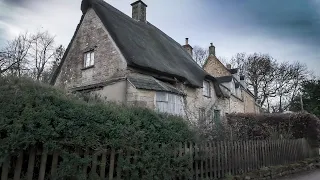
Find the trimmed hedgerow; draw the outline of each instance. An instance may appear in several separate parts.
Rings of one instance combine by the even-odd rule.
[[[9,78],[0,78],[0,157],[2,160],[11,154],[23,149],[26,150],[32,147],[43,147],[49,151],[58,150],[63,152],[63,160],[58,169],[58,173],[59,177],[65,177],[77,174],[81,175],[80,170],[74,167],[89,162],[90,159],[85,159],[74,153],[75,148],[86,149],[103,149],[112,147],[118,149],[126,150],[139,155],[135,165],[129,165],[125,161],[121,166],[125,169],[135,173],[131,173],[130,179],[142,179],[141,174],[146,179],[169,179],[178,173],[184,173],[181,168],[187,165],[185,159],[171,158],[180,142],[193,141],[194,133],[189,128],[184,120],[178,117],[158,114],[151,110],[96,102],[85,102],[79,96],[73,95],[68,95],[61,91],[49,86],[37,83],[27,79]],[[160,148],[160,144],[165,144]]]
[[[314,115],[304,112],[299,113],[275,114],[231,114],[227,116],[227,121],[230,128],[230,132],[234,139],[240,139],[244,140],[251,139],[270,139],[285,138],[289,139],[294,138],[306,138],[310,141],[312,145],[318,147],[320,140],[320,120]]]

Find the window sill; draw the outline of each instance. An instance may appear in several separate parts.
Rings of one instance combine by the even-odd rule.
[[[211,98],[211,96],[203,95],[203,96],[207,98]]]
[[[94,65],[90,65],[92,66],[85,67],[80,70],[86,70],[92,68],[94,68]]]

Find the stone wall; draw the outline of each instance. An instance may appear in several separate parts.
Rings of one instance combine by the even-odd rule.
[[[244,112],[247,113],[257,113],[257,111],[255,110],[257,110],[255,101],[254,97],[251,96],[248,92],[244,91],[243,90],[244,104],[244,108],[245,106]]]
[[[245,108],[245,105],[243,100],[241,99],[239,98],[241,97],[236,97],[235,95],[231,95],[229,101],[230,99],[230,108],[229,113],[243,113]]]
[[[214,55],[210,55],[207,60],[207,62],[204,67],[204,70],[215,77],[227,76],[231,76],[231,74],[227,69]]]
[[[63,88],[68,89],[75,87],[79,87],[91,84],[99,83],[107,80],[113,78],[120,77],[124,77],[125,75],[127,65],[125,60],[109,34],[105,28],[101,21],[96,14],[93,9],[89,9],[86,14],[72,44],[70,49],[62,66],[61,72],[57,78],[55,85]],[[94,49],[94,67],[86,69],[83,69],[84,65],[84,53],[90,49]]]
[[[219,107],[218,98],[214,89],[213,84],[214,83],[210,82],[210,91],[211,96],[209,97],[203,96],[203,89],[201,88],[193,88],[186,86],[182,85],[181,89],[186,95],[184,99],[186,118],[190,121],[194,123],[198,123],[200,109],[204,109],[205,113],[207,117],[211,115],[212,113],[211,111],[215,109],[216,110],[221,110],[224,114],[224,108]]]
[[[127,80],[127,92],[126,96],[127,102],[128,105],[135,106],[152,109],[153,111],[155,108],[155,96],[156,92],[154,91],[147,90],[137,89],[130,83]]]
[[[92,94],[97,96],[101,99],[107,102],[125,103],[126,101],[126,89],[127,84],[125,79],[121,79],[123,80],[112,82],[110,83],[101,88],[97,88],[91,91]]]

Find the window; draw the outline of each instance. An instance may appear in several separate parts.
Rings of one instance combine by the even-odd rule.
[[[94,51],[91,51],[84,53],[84,68],[90,67],[94,65]]]
[[[165,92],[156,92],[156,107],[157,111],[161,112],[166,113],[177,115],[183,115],[184,113],[183,100],[182,96]]]
[[[220,124],[221,123],[221,119],[220,110],[214,110],[213,119],[214,123],[216,124]]]
[[[206,123],[206,116],[205,109],[204,108],[200,108],[199,111],[199,122],[201,126],[204,126]]]
[[[207,97],[210,97],[211,93],[210,95],[210,85],[209,81],[203,81],[203,95]]]

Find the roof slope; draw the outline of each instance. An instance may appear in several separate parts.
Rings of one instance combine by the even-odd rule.
[[[224,83],[233,81],[231,80],[234,79],[233,76],[224,76],[220,77],[216,77],[216,78],[219,83]]]
[[[154,78],[155,77],[145,75],[137,74],[130,74],[127,78],[129,82],[133,85],[138,89],[154,90],[159,91],[169,92],[177,94],[184,95],[184,93],[183,92],[168,84]]]
[[[202,80],[208,75],[201,67],[196,64],[190,55],[186,52],[182,46],[164,33],[151,24],[137,21],[126,15],[102,0],[82,0],[82,10],[84,14],[90,7],[93,8],[112,37],[127,61],[129,66],[138,68],[158,73],[175,77],[184,81],[188,84],[200,87],[202,87]]]

